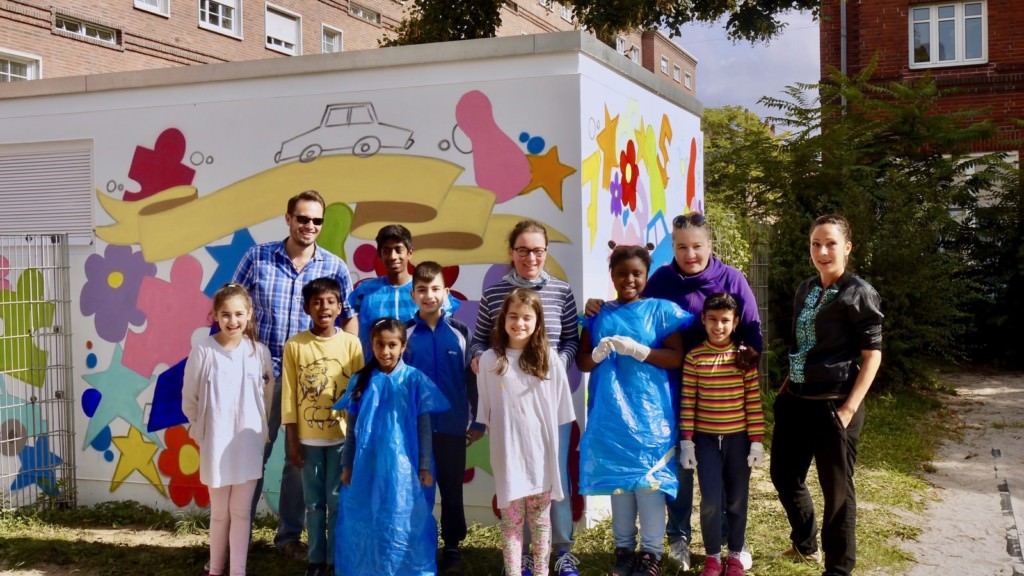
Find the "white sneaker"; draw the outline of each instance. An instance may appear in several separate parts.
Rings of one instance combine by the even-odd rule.
[[[668,556],[673,559],[681,565],[683,571],[689,570],[691,566],[690,555],[688,547],[688,542],[682,538],[669,542],[668,552]]]
[[[742,566],[745,571],[751,570],[752,566],[752,554],[748,544],[745,543],[742,549],[739,554],[739,559],[741,562]]]

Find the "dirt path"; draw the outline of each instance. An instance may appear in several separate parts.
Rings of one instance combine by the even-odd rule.
[[[934,486],[936,501],[929,505],[920,524],[924,530],[919,539],[906,547],[918,560],[907,576],[933,576],[954,574],[996,576],[1024,576],[1024,562],[1021,555],[1024,521],[1024,375],[1002,374],[962,374],[948,377],[948,381],[958,392],[947,403],[963,423],[963,440],[946,443],[935,457],[935,471],[926,477]]]

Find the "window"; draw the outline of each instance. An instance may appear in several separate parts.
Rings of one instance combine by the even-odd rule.
[[[553,0],[538,0],[538,4],[543,7],[550,12],[553,8]]]
[[[343,31],[324,25],[322,27],[322,53],[334,53],[343,51]]]
[[[349,10],[349,14],[354,17],[378,25],[381,23],[381,14],[362,5],[350,1]]]
[[[692,75],[688,72],[684,74],[684,86],[687,90],[688,89],[692,90],[693,80]]]
[[[11,52],[0,49],[0,83],[37,79],[41,77],[40,71],[41,65],[41,60],[38,56],[17,52]]]
[[[563,20],[567,22],[573,22],[573,11],[572,6],[565,3],[560,3],[560,15]]]
[[[640,63],[640,49],[636,45],[632,45],[629,51],[628,57],[635,62]]]
[[[268,4],[266,8],[266,48],[289,55],[301,55],[301,18],[297,15],[289,13]]]
[[[169,4],[170,0],[134,0],[134,6],[139,9],[165,16],[169,16],[170,10]]]
[[[76,18],[60,14],[56,14],[54,22],[54,30],[63,32],[67,34],[81,37],[116,46],[120,45],[120,31],[115,28],[99,25]]]
[[[910,68],[922,68],[980,63],[987,62],[987,43],[986,2],[952,2],[944,4],[914,6],[910,8],[909,22],[910,30]]]
[[[199,23],[200,27],[217,32],[240,37],[242,33],[241,24],[241,0],[199,0]]]
[[[675,82],[680,82],[681,72],[681,68],[677,65],[673,65],[672,77]]]
[[[666,57],[662,56],[660,59],[660,68],[661,72],[667,75],[668,74],[669,62]]]
[[[616,51],[622,54],[626,54],[626,41],[624,37],[620,36],[616,38],[616,48],[615,46]]]

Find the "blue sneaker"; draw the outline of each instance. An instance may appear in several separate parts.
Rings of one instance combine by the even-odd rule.
[[[527,554],[523,554],[521,562],[522,562],[521,567],[521,576],[533,576],[533,561],[531,556]],[[507,570],[503,569],[502,572],[503,576],[510,576]]]
[[[567,551],[559,554],[554,565],[554,569],[559,576],[579,576],[578,565],[579,561],[574,555]]]

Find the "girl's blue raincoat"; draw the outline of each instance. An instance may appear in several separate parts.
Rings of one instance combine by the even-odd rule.
[[[580,492],[587,495],[612,494],[647,489],[661,491],[674,498],[678,489],[676,444],[677,428],[667,370],[613,352],[591,371],[588,388],[588,423],[580,443],[581,463]],[[660,348],[666,337],[689,326],[695,317],[670,301],[658,299],[641,299],[625,304],[614,301],[606,302],[597,315],[587,320],[592,346],[606,336],[625,336],[652,348]]]
[[[448,403],[430,379],[417,369],[400,363],[389,375],[375,370],[360,400],[353,402],[351,396],[356,378],[334,408],[349,410],[355,418],[355,452],[351,485],[340,487],[335,561],[336,573],[346,576],[433,576],[436,572],[437,527],[432,514],[435,486],[423,487],[419,480],[419,455],[417,419],[420,414],[448,409]]]

